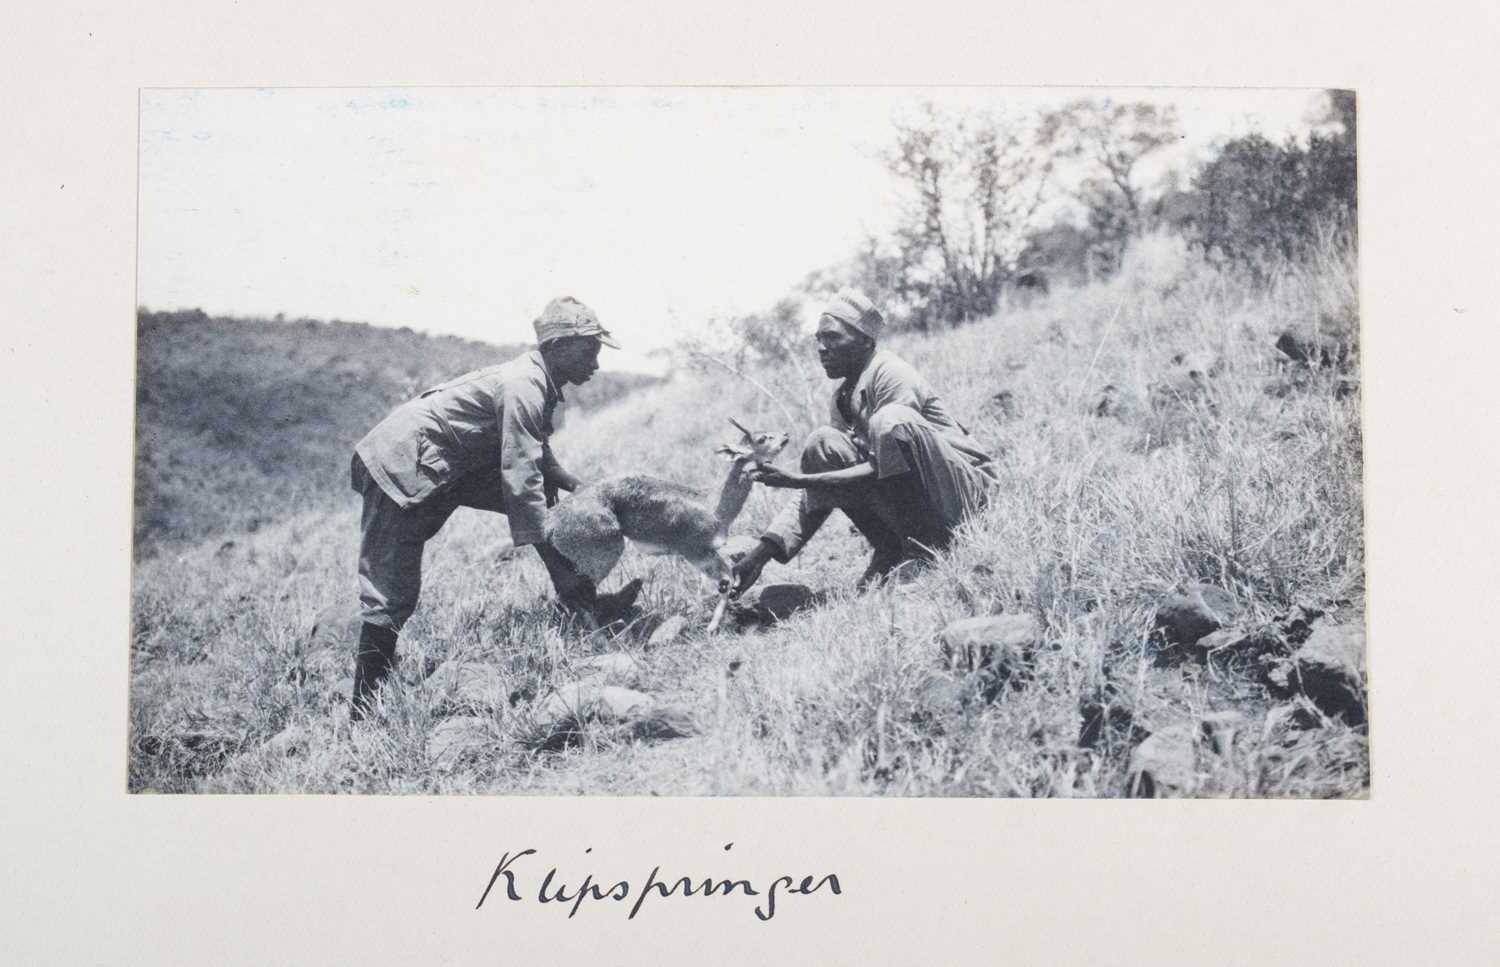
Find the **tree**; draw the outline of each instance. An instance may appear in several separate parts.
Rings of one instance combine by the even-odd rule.
[[[1147,202],[1150,186],[1144,183],[1141,164],[1149,155],[1183,138],[1174,109],[1143,102],[1117,103],[1107,98],[1074,99],[1047,116],[1041,138],[1053,146],[1059,158],[1081,163],[1084,172],[1074,193],[1085,213],[1089,232],[1094,236],[1092,270],[1102,275],[1116,270],[1128,240],[1152,226],[1152,210]]]
[[[1231,141],[1194,179],[1194,189],[1201,199],[1193,223],[1193,241],[1212,259],[1263,275],[1277,262],[1301,258],[1311,246],[1332,234],[1354,240],[1357,216],[1354,100],[1350,92],[1332,91],[1325,117],[1314,120],[1333,125],[1333,130],[1314,130],[1305,146],[1290,138],[1278,145],[1257,134]]]
[[[924,330],[993,315],[1043,199],[1051,169],[1051,153],[1038,144],[1039,121],[1031,117],[1008,117],[990,113],[961,117],[944,114],[928,103],[915,120],[897,124],[895,142],[885,158],[888,169],[908,190],[907,210],[894,237],[898,269],[893,278],[892,295],[908,308],[906,324]],[[879,265],[879,256],[872,253],[869,264]]]

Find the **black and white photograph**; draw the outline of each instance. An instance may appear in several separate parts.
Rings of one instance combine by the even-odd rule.
[[[1317,88],[795,87],[155,88],[140,91],[134,479],[127,789],[133,793],[305,793],[755,797],[1364,798],[1370,794],[1355,91]]]

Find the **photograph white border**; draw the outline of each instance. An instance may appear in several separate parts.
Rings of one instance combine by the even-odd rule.
[[[1498,520],[1492,441],[1496,225],[1490,199],[1498,138],[1491,99],[1497,16],[1489,6],[1446,4],[1363,17],[1336,3],[1041,5],[765,3],[730,12],[680,0],[643,6],[578,5],[232,4],[173,2],[144,9],[100,3],[30,3],[5,45],[6,235],[0,273],[9,322],[2,343],[12,432],[3,583],[9,604],[5,678],[7,902],[0,906],[0,932],[17,963],[460,963],[563,962],[1050,963],[1494,962],[1500,958],[1494,770],[1490,765],[1497,659],[1486,624]],[[132,457],[137,89],[151,86],[504,85],[519,84],[935,84],[1350,87],[1358,92],[1372,757],[1372,796],[1364,802],[1046,802],[955,800],[129,796],[125,790]],[[501,853],[529,847],[570,873],[772,877],[837,872],[844,893],[796,899],[763,924],[739,901],[662,901],[634,920],[596,903],[571,920],[554,905],[474,905]]]

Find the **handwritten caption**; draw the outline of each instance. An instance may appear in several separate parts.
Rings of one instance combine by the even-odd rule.
[[[530,900],[542,905],[553,904],[568,908],[568,919],[572,919],[584,905],[608,900],[630,910],[626,919],[634,919],[650,899],[654,905],[662,900],[713,897],[750,897],[752,914],[761,921],[770,921],[776,914],[778,901],[793,896],[809,896],[826,890],[830,895],[842,895],[842,887],[837,873],[804,876],[780,875],[758,886],[750,880],[721,877],[662,876],[660,865],[653,867],[641,884],[623,878],[606,886],[596,882],[592,873],[587,873],[572,892],[555,864],[536,880],[543,861],[527,859],[538,854],[537,849],[527,848],[513,854],[505,851],[491,873],[474,909],[482,909],[487,901],[526,902]],[[725,853],[734,848],[732,841],[722,848]]]

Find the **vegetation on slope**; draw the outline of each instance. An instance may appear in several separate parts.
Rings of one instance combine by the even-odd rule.
[[[653,647],[641,624],[617,637],[558,626],[544,573],[531,554],[512,554],[501,518],[461,511],[430,549],[423,604],[402,638],[403,664],[374,727],[349,730],[346,707],[352,652],[312,646],[306,630],[325,605],[352,600],[357,508],[309,511],[262,527],[230,547],[214,539],[137,568],[130,786],[165,791],[398,791],[1109,796],[1126,794],[1129,753],[1143,731],[1229,709],[1243,716],[1236,737],[1202,762],[1193,791],[1206,796],[1358,795],[1369,785],[1365,728],[1276,703],[1253,677],[1209,663],[1163,667],[1147,644],[1155,605],[1169,589],[1200,580],[1228,589],[1256,622],[1306,604],[1356,620],[1364,609],[1359,404],[1349,367],[1294,367],[1275,345],[1283,330],[1312,327],[1354,344],[1357,310],[1353,255],[1334,246],[1255,285],[1207,265],[1168,237],[1138,243],[1117,276],[960,329],[892,339],[892,347],[923,370],[999,458],[1003,479],[995,500],[934,570],[861,596],[850,590],[868,552],[837,514],[792,567],[770,566],[761,582],[800,581],[830,593],[826,602],[763,633],[704,636],[711,589],[686,564],[629,553],[609,583],[644,578],[643,604],[656,615],[687,615],[688,631]],[[722,470],[711,452],[733,416],[762,428],[783,428],[786,412],[747,382],[719,373],[653,387],[573,422],[557,439],[557,450],[588,476],[637,468],[708,487]],[[533,696],[544,696],[590,654],[626,650],[640,661],[644,688],[690,710],[697,736],[649,743],[599,727],[562,752],[541,752],[528,740]],[[1048,641],[1026,684],[981,703],[935,704],[928,693],[939,630],[952,619],[998,611],[1035,615]],[[488,701],[427,677],[450,659],[494,668],[500,685]],[[734,532],[754,534],[786,495],[756,491]],[[463,715],[473,738],[460,758],[439,755],[434,736]],[[768,387],[803,378],[791,370],[756,374]],[[1122,708],[1089,734],[1087,710]],[[1186,358],[1200,360],[1198,379],[1178,378]],[[822,380],[808,389],[822,400],[833,385]]]

